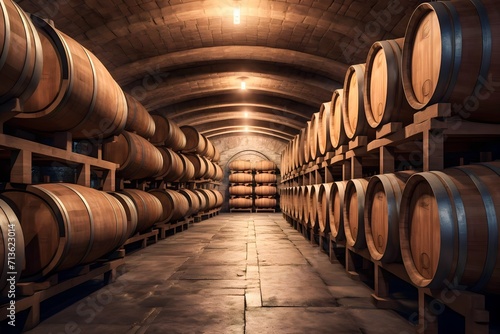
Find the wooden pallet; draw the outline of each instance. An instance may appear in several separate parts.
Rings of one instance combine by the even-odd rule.
[[[140,243],[140,249],[144,248],[148,246],[148,242],[155,243],[157,244],[159,231],[155,229],[150,230],[152,231],[145,232],[141,234],[137,234],[126,241],[123,246],[126,246]]]
[[[16,318],[16,327],[25,330],[33,329],[40,321],[40,304],[44,301],[79,285],[94,279],[100,275],[104,275],[103,282],[108,284],[114,281],[116,277],[116,269],[120,266],[124,264],[124,259],[121,258],[110,261],[100,262],[72,269],[73,274],[66,272],[55,274],[41,282],[35,282],[17,283],[17,289],[19,298],[15,301],[16,313],[28,310],[27,318],[23,324],[17,322],[21,321],[20,317]],[[0,321],[7,319],[8,312],[7,308],[8,304],[0,305]],[[62,278],[64,275],[69,276],[68,278]]]
[[[230,208],[230,213],[237,212],[243,212],[252,213],[253,211],[253,209],[251,208]]]
[[[158,230],[158,238],[160,239],[164,239],[169,235],[174,235],[179,232],[182,232],[189,229],[189,225],[194,223],[194,217],[190,217],[183,220],[171,223],[159,224],[154,226],[154,228]]]
[[[277,211],[273,208],[256,208],[255,211],[256,213],[263,212],[275,213]]]
[[[218,215],[219,215],[221,209],[219,208],[215,209],[213,209],[208,211],[200,212],[195,216],[193,217],[195,223],[200,222],[204,220],[212,218]]]

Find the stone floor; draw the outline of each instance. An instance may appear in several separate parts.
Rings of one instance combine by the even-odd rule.
[[[53,314],[28,333],[36,334],[61,333],[123,333],[130,334],[149,333],[246,333],[250,334],[277,333],[411,333],[415,330],[404,318],[391,311],[376,309],[369,300],[371,290],[361,283],[350,279],[341,264],[331,264],[327,255],[312,245],[284,221],[281,214],[256,214],[239,213],[221,215],[194,225],[186,230],[126,257],[126,263],[119,271],[119,276],[115,283],[103,287],[98,281],[91,282],[52,302],[58,307],[46,306]]]

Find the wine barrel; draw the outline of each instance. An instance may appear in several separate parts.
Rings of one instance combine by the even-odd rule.
[[[255,206],[258,208],[272,208],[276,207],[276,199],[274,198],[259,198],[255,199]]]
[[[143,105],[137,100],[129,94],[125,93],[125,97],[127,102],[128,110],[128,114],[125,125],[125,130],[130,132],[134,132],[139,135],[147,139],[152,137],[155,132],[155,123],[153,119],[149,113]]]
[[[219,190],[215,189],[207,189],[210,191],[214,194],[216,199],[215,208],[218,208],[222,206],[224,202],[224,198],[222,194]]]
[[[186,197],[182,195],[178,192],[174,190],[170,189],[154,189],[149,191],[149,193],[155,196],[159,200],[161,204],[163,209],[162,214],[159,219],[157,223],[163,223],[174,222],[184,217],[188,214],[189,210],[189,203]]]
[[[229,194],[233,196],[251,196],[253,191],[253,190],[252,186],[241,186],[237,185],[239,186],[230,186],[229,189]]]
[[[103,146],[103,159],[119,164],[120,166],[117,170],[117,175],[126,179],[140,179],[148,177],[154,177],[160,174],[164,166],[162,154],[158,149],[145,139],[135,134],[124,131],[112,142],[106,142]]]
[[[259,161],[256,161],[253,166],[253,168],[257,171],[261,172],[262,171],[275,171],[277,168],[277,166],[275,162],[268,160],[263,160]]]
[[[322,183],[319,189],[318,198],[318,202],[316,208],[318,223],[320,232],[325,233],[330,232],[330,224],[329,220],[330,214],[329,215],[330,205],[330,198],[332,183]]]
[[[358,249],[366,248],[366,241],[364,227],[364,214],[365,194],[368,183],[368,181],[364,179],[352,179],[347,182],[344,200],[344,228],[346,239],[348,245]]]
[[[299,220],[301,204],[301,197],[302,193],[301,188],[305,187],[303,186],[299,186],[297,187],[293,187],[292,198],[292,208],[291,213],[292,211],[292,216],[295,220]]]
[[[206,158],[204,157],[201,158],[204,159],[206,164],[207,164],[207,171],[204,176],[205,179],[210,179],[214,180],[217,174],[217,171],[214,163]]]
[[[252,170],[252,165],[250,161],[244,160],[234,160],[229,163],[229,166],[230,170],[235,171],[247,171]]]
[[[34,92],[25,102],[23,108],[23,113],[18,114],[12,121],[14,125],[43,132],[67,131],[72,133],[73,137],[78,139],[101,138],[118,134],[124,129],[128,113],[127,102],[122,90],[101,62],[89,51],[70,37],[59,31],[41,19],[33,16],[32,20],[38,31],[43,51],[43,63],[42,76]]]
[[[187,217],[197,213],[200,211],[200,207],[201,203],[200,204],[200,199],[197,193],[196,194],[193,190],[187,189],[180,189],[179,192],[181,195],[185,196],[188,202],[189,208],[188,212],[186,214]]]
[[[232,208],[252,208],[253,204],[253,203],[252,199],[248,198],[232,198],[230,199],[229,200],[229,207]]]
[[[300,129],[297,145],[297,167],[299,167],[303,166],[306,162],[306,158],[304,150],[304,147],[307,143],[306,133],[307,127]]]
[[[255,174],[255,182],[258,183],[270,183],[274,184],[277,182],[277,178],[276,174],[265,173]]]
[[[24,11],[18,7],[16,3],[10,0],[0,1],[0,21],[4,23],[0,25],[0,76],[2,79],[0,83],[0,105],[13,98],[19,98],[23,101],[27,99],[35,90],[41,78],[43,62],[41,42],[37,31]]]
[[[255,195],[260,196],[273,196],[277,194],[277,190],[276,186],[271,186],[263,185],[261,186],[257,186],[254,188],[255,192]]]
[[[221,153],[219,149],[214,145],[214,155],[212,159],[213,163],[214,161],[215,163],[220,161],[221,157]]]
[[[194,178],[197,179],[205,178],[206,173],[207,175],[208,167],[208,161],[204,158],[201,157],[197,154],[185,154],[186,158],[193,164],[194,170]]]
[[[331,141],[330,126],[330,118],[332,114],[332,108],[333,104],[331,100],[328,102],[322,103],[319,114],[318,119],[318,143],[319,155],[324,155],[328,152],[333,151],[333,146]]]
[[[329,126],[330,130],[330,140],[334,149],[338,148],[339,146],[343,145],[347,142],[347,138],[344,127],[343,114],[343,103],[344,95],[342,89],[338,89],[333,92],[332,99],[332,108],[330,118],[330,122]]]
[[[71,268],[77,265],[90,263],[113,251],[123,244],[127,238],[127,218],[124,209],[118,200],[107,193],[75,184],[58,183],[53,184],[27,185],[26,190],[10,189],[1,194],[19,215],[25,242],[25,252],[26,266],[22,273],[22,277],[37,278],[44,277],[53,272]]]
[[[310,126],[308,143],[309,149],[309,155],[312,161],[317,160],[315,159],[322,155],[321,154],[319,146],[318,138],[320,122],[319,119],[319,112],[317,112],[312,115],[311,120]]]
[[[375,42],[371,47],[367,55],[365,76],[364,81],[365,85],[364,94],[364,106],[365,116],[369,126],[375,128],[390,122],[401,122],[405,125],[410,124],[413,120],[413,115],[414,111],[409,105],[404,95],[403,87],[401,81],[400,68],[404,38],[380,41]]]
[[[155,125],[155,131],[154,135],[150,138],[150,142],[154,145],[159,146],[164,146],[170,148],[174,151],[179,151],[183,149],[186,145],[186,137],[184,133],[178,126],[175,122],[162,115],[152,115]]]
[[[205,210],[210,210],[215,209],[218,203],[218,199],[216,195],[213,191],[209,191],[208,189],[196,189],[195,191],[205,197],[206,206]]]
[[[318,205],[320,189],[321,185],[319,184],[314,184],[316,185],[312,185],[307,198],[306,198],[308,214],[309,214],[309,223],[310,227],[314,229],[318,229],[319,227],[318,214]]]
[[[310,217],[308,205],[310,193],[311,191],[312,185],[307,185],[302,188],[302,192],[299,191],[299,195],[300,201],[299,203],[300,207],[299,220],[303,223],[301,224],[308,225],[310,222]]]
[[[178,154],[169,148],[163,147],[157,147],[163,159],[163,165],[161,170],[157,176],[164,179],[166,181],[178,181],[184,173],[184,169],[183,162]]]
[[[13,210],[4,200],[0,199],[0,296],[5,296],[10,287],[7,281],[8,276],[8,272],[16,272],[15,277],[17,282],[25,265],[25,250],[23,232],[18,218]],[[15,242],[15,260],[14,267],[10,268],[10,265],[8,261],[10,251],[9,246]]]
[[[471,1],[443,1],[424,3],[418,6],[413,13],[407,27],[402,58],[402,79],[404,91],[409,104],[415,109],[419,110],[440,102],[449,102],[454,104],[453,111],[470,120],[490,122],[500,122],[500,117],[497,112],[500,101],[500,93],[495,75],[500,72],[500,41],[497,37],[500,32],[500,14],[497,1],[491,0]]]
[[[330,203],[329,218],[330,230],[333,237],[338,241],[345,240],[344,217],[344,203],[345,193],[347,181],[337,181],[332,184],[330,195]]]
[[[445,287],[446,282],[467,287],[475,291],[485,291],[500,294],[499,226],[500,206],[500,193],[497,186],[500,180],[500,162],[478,164],[447,169],[442,172],[431,172],[417,173],[409,178],[403,192],[400,210],[400,240],[403,262],[410,278],[416,286],[440,289]]]
[[[200,152],[205,151],[206,142],[196,128],[189,126],[185,125],[180,127],[180,129],[184,134],[186,138],[186,144],[183,151],[188,152],[192,152],[200,154]]]
[[[229,182],[236,183],[251,183],[253,182],[253,178],[252,174],[246,173],[234,173],[229,175]]]
[[[186,182],[194,179],[195,172],[195,168],[192,162],[183,154],[179,154],[179,156],[182,162],[183,166],[183,173],[179,179],[179,181],[184,182]]]
[[[198,212],[202,212],[207,210],[209,204],[207,200],[207,197],[205,196],[200,192],[198,192],[195,188],[193,191],[196,196],[198,197],[199,201],[199,208]]]
[[[215,148],[212,143],[206,136],[202,135],[206,145],[204,150],[201,153],[200,151],[200,155],[204,156],[210,159],[213,159],[215,155]]]
[[[367,247],[373,259],[386,263],[395,262],[399,262],[400,258],[399,225],[399,208],[402,194],[406,181],[414,172],[412,171],[403,171],[392,174],[386,174],[373,176],[369,181],[366,192],[364,212],[364,224]]]
[[[122,193],[131,199],[135,206],[137,211],[137,224],[136,233],[141,233],[152,227],[155,223],[159,221],[162,214],[164,210],[160,201],[150,193],[141,190],[135,189],[124,189],[120,192]]]
[[[222,181],[224,177],[224,173],[221,167],[216,163],[214,163],[215,171],[216,171],[215,174],[214,180],[217,181]]]
[[[128,196],[124,194],[117,192],[107,192],[111,195],[117,199],[123,207],[125,211],[127,219],[127,227],[126,232],[127,238],[131,237],[137,232],[138,222],[139,222],[138,217],[138,212],[137,208],[132,199]]]
[[[312,131],[311,125],[311,121],[310,120],[306,122],[307,124],[304,132],[302,148],[304,160],[304,164],[306,164],[312,161],[311,153],[310,148],[310,143],[313,139],[309,136]]]
[[[343,102],[344,103],[342,116],[346,135],[349,139],[353,139],[357,136],[364,136],[373,137],[374,133],[374,129],[369,126],[366,119],[364,107],[364,86],[365,64],[357,64],[349,67],[346,73],[343,90],[344,97]]]

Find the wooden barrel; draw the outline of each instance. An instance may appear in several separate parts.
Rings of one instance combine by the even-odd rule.
[[[32,19],[39,33],[43,51],[43,63],[42,76],[36,89],[26,101],[23,107],[23,112],[16,116],[14,124],[23,127],[44,132],[68,131],[72,133],[74,138],[83,139],[107,137],[118,134],[124,129],[128,113],[127,102],[122,90],[101,62],[89,51],[77,42],[40,19],[33,16]]]
[[[312,160],[310,146],[311,141],[312,143],[312,136],[311,138],[310,134],[312,131],[311,125],[311,121],[306,121],[307,124],[305,128],[303,139],[302,149],[303,153],[304,160],[304,164],[308,163]]]
[[[135,189],[124,189],[120,192],[122,193],[130,198],[134,204],[136,208],[137,212],[137,224],[136,233],[140,233],[145,231],[152,227],[155,223],[159,221],[164,210],[160,201],[150,193],[141,190]]]
[[[125,211],[127,219],[127,228],[126,232],[127,238],[131,237],[137,232],[138,222],[139,222],[138,217],[138,212],[137,208],[132,199],[128,196],[124,194],[117,192],[107,192],[116,198],[120,203],[123,207]]]
[[[500,179],[500,162],[478,164],[447,169],[442,172],[427,172],[415,174],[407,181],[402,197],[400,211],[400,238],[402,257],[407,273],[416,286],[440,289],[445,287],[446,282],[468,287],[473,290],[500,293],[499,227],[500,205],[500,193],[498,186]]]
[[[198,192],[195,188],[193,191],[194,193],[198,198],[200,205],[199,203],[199,208],[198,212],[202,212],[207,210],[208,204],[206,196],[205,196],[200,192]]]
[[[318,128],[317,135],[319,154],[322,156],[329,152],[333,150],[333,146],[331,141],[330,126],[330,118],[332,114],[332,108],[333,104],[331,100],[328,102],[322,103],[319,114],[318,119]]]
[[[155,132],[155,123],[153,119],[149,113],[143,105],[137,100],[129,94],[125,93],[125,97],[127,102],[128,110],[128,115],[126,120],[125,129],[130,132],[134,132],[139,135],[147,139],[152,137]]]
[[[299,135],[296,135],[292,140],[291,144],[290,153],[290,165],[289,172],[291,172],[297,168],[298,166],[298,157],[297,148]]]
[[[216,171],[215,174],[214,180],[217,181],[222,181],[224,177],[224,173],[221,167],[216,163],[214,163],[215,171]]]
[[[301,188],[304,186],[299,186],[297,187],[293,187],[292,196],[292,201],[291,210],[292,216],[295,220],[299,220],[300,211],[301,205],[301,197],[300,199],[301,193]]]
[[[103,159],[119,164],[120,166],[117,170],[117,175],[126,179],[140,179],[148,177],[154,177],[160,174],[164,166],[163,157],[160,151],[148,141],[140,136],[126,131],[124,131],[112,142],[106,142],[103,146]]]
[[[26,266],[22,273],[22,277],[38,278],[60,270],[72,268],[77,265],[90,263],[113,251],[123,244],[127,238],[127,218],[124,209],[118,200],[107,193],[75,184],[58,183],[53,184],[27,185],[26,190],[10,189],[1,194],[19,216],[24,237]]]
[[[157,147],[162,156],[164,162],[161,170],[158,174],[158,177],[162,178],[166,181],[172,182],[177,181],[182,177],[184,173],[184,169],[183,162],[179,155],[170,149],[165,147]]]
[[[349,67],[346,73],[343,90],[344,97],[343,102],[344,104],[342,116],[346,135],[349,139],[353,139],[357,136],[364,136],[373,137],[375,131],[368,124],[366,119],[364,107],[364,88],[365,64],[357,64]]]
[[[386,263],[395,262],[400,260],[399,221],[399,208],[402,194],[406,181],[414,172],[412,171],[405,171],[392,174],[387,174],[372,176],[367,186],[364,213],[364,222],[366,241],[369,251],[373,259]]]
[[[364,227],[364,213],[365,195],[368,182],[366,179],[352,179],[347,182],[344,200],[344,230],[347,244],[355,248],[360,249],[366,248],[366,241]]]
[[[214,145],[214,155],[212,159],[213,163],[214,161],[215,163],[220,161],[221,157],[221,153],[219,149]]]
[[[325,233],[330,232],[330,224],[329,220],[330,216],[329,212],[330,208],[330,198],[332,183],[324,183],[320,185],[318,196],[318,200],[316,208],[318,223],[320,232]]]
[[[307,127],[300,129],[297,145],[297,167],[301,167],[302,166],[306,163],[306,159],[304,151],[304,147],[307,143],[306,133]]]
[[[194,179],[195,172],[195,168],[193,164],[186,156],[186,155],[180,153],[179,156],[182,162],[183,166],[183,173],[179,179],[180,182],[186,182]]]
[[[214,192],[207,189],[198,189],[194,190],[196,191],[200,194],[205,197],[206,205],[205,211],[206,210],[211,210],[215,208],[218,204],[218,199],[215,193]]]
[[[200,204],[200,199],[197,193],[192,190],[188,189],[180,189],[179,192],[182,195],[187,198],[189,209],[187,213],[186,212],[186,217],[190,216],[199,212],[201,203]]]
[[[9,272],[16,272],[15,277],[15,281],[17,282],[25,265],[25,249],[23,232],[18,218],[13,210],[4,200],[0,199],[0,296],[6,296],[6,293],[10,288],[7,278],[10,277]],[[14,253],[15,259],[14,265],[11,267],[8,261],[9,253]],[[9,249],[15,242],[15,252],[11,252]]]
[[[219,190],[215,189],[207,189],[210,191],[214,194],[216,199],[215,208],[219,208],[223,205],[224,201],[224,198],[222,194]]]
[[[332,106],[330,118],[330,126],[329,124],[330,132],[330,140],[334,149],[338,148],[339,146],[344,145],[347,141],[347,137],[344,129],[343,112],[343,103],[344,95],[342,89],[338,89],[333,92],[332,99]]]
[[[248,173],[234,173],[229,175],[229,182],[234,183],[250,183],[250,185],[253,181],[253,175]]]
[[[330,230],[333,237],[338,241],[345,239],[344,218],[344,203],[345,193],[347,181],[337,181],[332,184],[330,195],[330,205],[329,216]]]
[[[312,161],[314,160],[321,155],[318,139],[319,129],[320,124],[319,117],[319,112],[317,112],[312,115],[311,120],[310,126],[308,143],[309,147],[309,155]]]
[[[230,170],[235,171],[247,171],[252,170],[252,164],[250,161],[246,160],[234,160],[229,163],[229,166]]]
[[[207,171],[204,176],[205,179],[210,179],[214,180],[216,176],[217,172],[216,168],[214,163],[206,158],[207,157],[202,157],[202,158],[205,162],[207,165]]]
[[[259,198],[255,199],[255,206],[258,208],[272,208],[276,207],[276,199],[274,198]]]
[[[206,142],[196,128],[189,126],[185,125],[180,127],[180,129],[184,134],[186,138],[186,144],[183,151],[188,152],[192,152],[200,154],[200,152],[204,151],[206,146]]]
[[[275,171],[277,168],[277,166],[275,162],[268,160],[260,160],[262,161],[258,161],[254,162],[253,167],[255,170],[260,172],[265,171]]]
[[[178,191],[170,189],[155,189],[148,192],[157,197],[161,203],[163,208],[163,213],[158,222],[159,223],[163,223],[174,222],[178,220],[183,219],[187,215],[190,210],[189,205],[187,198],[179,193]]]
[[[371,47],[367,55],[365,76],[364,103],[365,116],[369,126],[376,128],[390,122],[401,122],[405,125],[410,124],[413,120],[413,115],[414,111],[409,105],[404,95],[403,87],[401,81],[400,68],[404,38],[380,41],[375,42]]]
[[[194,179],[198,179],[205,178],[206,175],[208,170],[208,161],[197,154],[185,154],[185,157],[193,164],[194,170]]]
[[[402,58],[402,78],[405,95],[410,105],[418,110],[439,102],[453,102],[453,112],[471,120],[490,122],[500,122],[500,117],[497,112],[500,101],[500,94],[495,74],[500,73],[500,41],[497,37],[500,32],[500,14],[497,1],[491,0],[471,1],[443,1],[424,3],[418,6],[413,13],[407,27]]]
[[[0,25],[0,76],[2,79],[0,85],[0,105],[13,98],[20,98],[23,102],[33,93],[39,82],[41,77],[43,63],[41,42],[37,31],[24,11],[17,6],[16,3],[10,0],[0,1],[0,21],[4,23]]]
[[[309,216],[309,224],[311,228],[315,229],[319,228],[318,213],[318,205],[320,188],[321,184],[314,184],[316,185],[312,185],[307,198],[306,197],[307,208]]]
[[[252,199],[248,198],[232,198],[230,199],[229,200],[229,207],[232,208],[252,208],[253,204],[253,203]]]
[[[240,185],[236,186],[230,186],[229,189],[229,194],[233,196],[251,196],[253,191],[253,190],[252,186],[249,186]]]
[[[271,186],[263,185],[261,186],[257,186],[254,188],[256,196],[273,196],[277,194],[277,190],[276,186]]]
[[[201,153],[200,151],[200,155],[204,156],[210,159],[213,159],[215,155],[215,148],[212,143],[206,136],[202,135],[206,145],[204,150]]]
[[[184,133],[178,126],[175,122],[162,115],[151,115],[155,123],[155,131],[154,135],[150,139],[151,143],[157,146],[164,146],[170,148],[174,151],[179,151],[185,148],[186,142],[186,137]]]
[[[276,174],[265,173],[255,174],[255,182],[258,183],[270,183],[274,184],[277,182],[277,178]]]
[[[312,189],[312,185],[307,185],[302,188],[302,192],[299,192],[300,204],[299,204],[301,208],[300,209],[299,219],[304,225],[308,225],[310,223],[309,204],[309,199],[310,193]]]

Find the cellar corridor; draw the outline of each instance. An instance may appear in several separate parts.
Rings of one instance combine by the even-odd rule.
[[[52,312],[31,333],[128,333],[250,333],[255,334],[276,333],[410,333],[415,329],[402,317],[391,311],[376,309],[370,301],[370,289],[363,284],[348,277],[342,264],[331,264],[328,256],[312,245],[283,219],[282,214],[252,213],[220,214],[209,220],[193,224],[187,231],[172,236],[126,257],[124,265],[118,269],[118,279],[113,283],[104,287],[96,279],[52,302],[62,311],[57,312],[53,305],[42,308]]]

